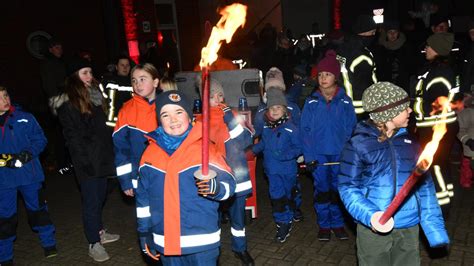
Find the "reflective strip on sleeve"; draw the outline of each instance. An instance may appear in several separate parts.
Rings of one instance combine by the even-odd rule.
[[[236,193],[250,189],[252,189],[252,184],[250,180],[240,183],[239,182],[236,186],[236,190],[235,191]]]
[[[229,132],[230,137],[231,139],[235,139],[237,137],[242,133],[244,132],[244,129],[239,123],[235,128],[230,131]]]
[[[147,207],[137,207],[136,210],[137,214],[137,218],[144,218],[151,217],[150,209],[149,206],[145,206]]]
[[[452,87],[451,83],[446,79],[443,77],[436,77],[429,82],[426,87],[426,91],[428,91],[432,85],[439,83],[443,83],[444,86],[446,86],[447,90],[450,91]]]
[[[132,185],[134,189],[137,189],[138,187],[138,181],[139,180],[135,179],[130,180],[132,181]]]
[[[220,184],[222,184],[225,188],[225,194],[222,199],[223,200],[225,200],[229,198],[230,194],[230,187],[228,183],[224,182],[220,182]]]
[[[360,56],[353,60],[350,66],[349,70],[354,73],[355,68],[362,62],[365,61],[371,66],[373,66],[373,61],[369,56],[365,55],[360,55]]]
[[[181,248],[194,247],[203,246],[212,244],[217,243],[220,241],[220,236],[221,230],[215,231],[217,232],[206,234],[201,234],[184,236],[180,236],[180,238]],[[164,236],[162,235],[157,234],[153,233],[153,239],[155,243],[156,244],[163,248],[165,248],[164,243]]]
[[[239,230],[235,229],[232,227],[231,228],[231,232],[232,236],[237,237],[245,237],[245,227],[243,230]]]
[[[117,176],[120,176],[131,173],[132,171],[132,164],[130,163],[123,165],[116,168],[117,174]]]

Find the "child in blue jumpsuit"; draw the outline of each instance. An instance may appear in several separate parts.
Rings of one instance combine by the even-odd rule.
[[[345,144],[350,138],[356,123],[356,116],[351,98],[346,95],[345,90],[337,85],[337,79],[340,74],[340,66],[336,58],[336,53],[332,50],[328,50],[325,57],[317,64],[319,88],[306,99],[301,119],[301,135],[303,143],[303,150],[308,172],[312,173],[314,188],[314,208],[316,212],[319,228],[318,237],[319,241],[329,241],[332,230],[338,239],[343,240],[349,238],[344,229],[344,223],[337,187],[337,174],[339,170],[339,165],[332,165],[313,167],[318,163],[339,162],[340,154]]]
[[[299,137],[299,131],[287,114],[287,103],[284,95],[282,91],[277,89],[268,89],[267,94],[268,99],[267,102],[268,110],[265,115],[266,123],[263,129],[261,140],[257,144],[252,147],[252,152],[256,154],[263,151],[264,160],[263,164],[265,173],[269,181],[269,192],[272,204],[273,214],[274,219],[277,225],[277,231],[276,240],[281,243],[285,242],[291,231],[294,214],[296,210],[295,195],[294,191],[297,184],[297,164],[296,159],[302,154],[302,150]]]
[[[44,174],[39,159],[39,155],[46,146],[47,141],[41,128],[35,119],[31,114],[18,109],[11,105],[10,99],[6,88],[0,86],[0,182],[0,265],[13,264],[13,243],[16,237],[17,217],[17,193],[20,192],[23,198],[27,212],[29,223],[33,230],[38,233],[46,257],[53,257],[57,255],[56,249],[55,228],[50,219],[45,200],[43,196],[42,184],[44,180]]]

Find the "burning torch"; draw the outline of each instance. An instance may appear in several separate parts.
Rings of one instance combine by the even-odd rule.
[[[394,228],[394,220],[392,217],[406,198],[419,179],[429,168],[433,160],[433,157],[438,147],[440,142],[447,130],[446,127],[446,123],[440,123],[434,125],[432,140],[427,143],[419,158],[415,168],[402,187],[385,211],[380,211],[373,214],[371,218],[371,222],[372,228],[381,233],[388,233]],[[443,108],[442,110],[442,114],[447,113],[449,106],[449,99],[443,96],[442,103]]]
[[[217,24],[213,28],[206,47],[202,48],[201,55],[200,65],[202,73],[202,124],[202,167],[193,174],[197,179],[206,180],[217,177],[215,171],[209,171],[209,97],[210,87],[209,66],[218,59],[218,54],[217,53],[220,48],[223,40],[224,41],[229,44],[235,31],[240,27],[244,27],[246,15],[247,6],[236,3],[225,7],[219,12],[221,17]]]

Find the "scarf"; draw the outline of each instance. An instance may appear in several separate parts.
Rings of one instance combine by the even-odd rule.
[[[102,105],[102,101],[103,99],[101,94],[99,90],[95,88],[88,88],[90,96],[90,99],[92,103],[96,106],[100,106]]]
[[[157,134],[157,138],[156,140],[159,146],[165,150],[170,156],[176,151],[187,136],[192,128],[192,127],[191,123],[185,133],[179,136],[172,136],[165,132],[162,126],[158,127],[155,131]]]
[[[396,40],[392,42],[387,41],[387,38],[386,33],[382,33],[379,38],[379,44],[383,46],[387,49],[392,51],[400,49],[406,41],[406,38],[404,34],[405,33],[399,32],[399,38]]]
[[[269,116],[268,111],[265,114],[266,121],[265,121],[266,126],[272,129],[273,129],[279,126],[287,121],[288,121],[289,117],[286,112],[280,119],[274,120]]]

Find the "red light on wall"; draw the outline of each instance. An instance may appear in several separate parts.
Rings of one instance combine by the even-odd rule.
[[[333,29],[336,30],[340,30],[341,28],[341,0],[333,0]]]
[[[130,58],[136,63],[138,63],[139,53],[137,37],[137,23],[134,10],[134,6],[133,4],[134,0],[121,0],[121,4],[124,21],[124,27],[125,31],[126,39],[128,43],[129,53]]]
[[[164,39],[163,35],[161,31],[158,31],[157,34],[157,42],[160,47],[162,47],[163,43],[163,39]]]

